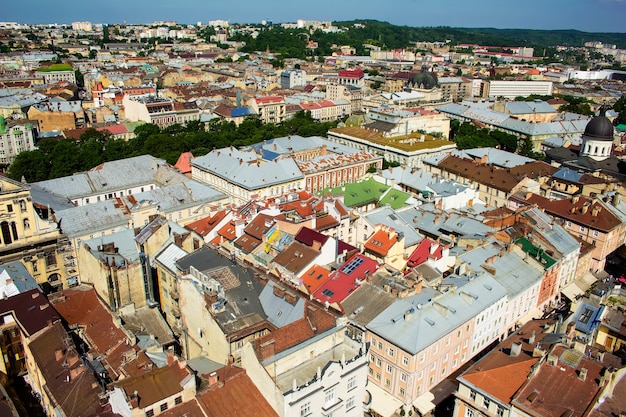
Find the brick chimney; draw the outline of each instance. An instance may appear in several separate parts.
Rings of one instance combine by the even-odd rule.
[[[267,341],[260,344],[260,351],[259,353],[261,357],[261,360],[265,360],[270,358],[274,356],[275,354],[275,340],[271,340]]]

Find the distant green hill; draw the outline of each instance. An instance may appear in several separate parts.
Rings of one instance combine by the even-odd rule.
[[[429,27],[396,26],[389,23],[373,20],[352,20],[332,23],[345,30],[335,33],[325,33],[319,30],[312,32],[305,28],[299,29],[284,29],[278,26],[266,27],[259,27],[259,35],[255,38],[244,35],[237,35],[235,40],[241,40],[247,42],[242,51],[249,52],[269,50],[287,57],[296,57],[303,58],[314,53],[318,55],[330,55],[332,45],[349,45],[357,49],[357,54],[369,54],[362,44],[370,44],[389,49],[404,48],[414,46],[415,42],[450,41],[451,46],[466,43],[498,47],[526,46],[535,48],[536,55],[542,55],[547,49],[547,55],[554,54],[556,46],[582,47],[587,41],[599,41],[606,44],[615,44],[618,48],[626,49],[626,33],[592,33],[575,30],[542,30],[520,29]],[[306,49],[307,40],[313,40],[319,44],[314,52]],[[361,25],[365,27],[354,27]]]

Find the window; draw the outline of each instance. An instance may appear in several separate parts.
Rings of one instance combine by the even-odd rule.
[[[426,355],[422,354],[419,359],[420,364],[424,362],[425,358],[425,356]]]
[[[392,368],[391,365],[388,364],[386,367],[387,372],[390,373],[392,372]]]
[[[394,349],[392,348],[388,348],[387,354],[389,355],[387,356],[393,357],[394,355]]]
[[[475,401],[476,399],[476,392],[472,390],[471,389],[469,397],[471,399],[469,400]]]
[[[325,391],[325,404],[330,404],[334,402],[335,398],[335,390],[336,389],[332,388]]]
[[[391,383],[391,380],[388,378],[386,378],[385,381],[385,385],[386,387],[390,387]]]
[[[164,403],[160,405],[160,411],[163,412],[167,410],[168,408],[168,404],[166,403]]]
[[[433,362],[431,365],[431,370],[434,370],[436,367],[436,362]]]
[[[597,238],[599,236],[599,232],[596,230],[594,230],[592,234],[593,234],[593,237]]]
[[[445,344],[447,347],[450,343],[450,337],[448,337],[445,342]]]
[[[179,396],[175,398],[175,404],[178,405],[182,403],[182,396]]]
[[[382,342],[378,342],[378,349],[381,350],[382,350]]]
[[[423,371],[420,371],[418,374],[418,380],[421,380],[423,377]]]
[[[497,414],[499,417],[503,417],[504,413],[504,408],[500,406],[498,406],[497,409]]]
[[[407,375],[404,373],[400,373],[400,379],[402,382],[406,382],[407,378]]]
[[[151,409],[146,411],[146,417],[153,417],[154,415],[154,410]]]
[[[381,379],[381,377],[380,373],[377,372],[375,375],[375,379],[378,381],[382,380]]]
[[[474,410],[469,408],[466,408],[464,417],[474,417]]]
[[[402,396],[406,395],[405,394],[405,388],[401,387],[399,389],[399,394]]]
[[[579,230],[581,231],[579,232],[585,232],[586,228],[584,226],[580,226]]]
[[[404,356],[403,355],[402,361],[403,365],[408,366],[409,362],[409,361],[408,357]]]
[[[489,409],[490,404],[490,400],[488,398],[484,398],[483,401],[483,407],[487,409]]]
[[[437,354],[438,352],[438,345],[435,345],[433,348],[433,354]]]
[[[355,376],[348,378],[347,389],[349,391],[353,389],[356,388],[356,376]]]
[[[355,407],[355,397],[353,396],[349,398],[348,398],[346,402],[346,411],[348,411]]]
[[[301,405],[300,410],[300,416],[303,417],[307,416],[311,414],[311,403],[309,402],[306,403]]]
[[[9,212],[13,212],[13,208],[12,204],[8,204],[7,207],[7,211]]]
[[[378,357],[376,360],[376,365],[380,367],[381,365],[381,361]]]

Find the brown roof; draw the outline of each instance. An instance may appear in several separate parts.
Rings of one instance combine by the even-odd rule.
[[[439,162],[438,167],[443,170],[463,177],[505,192],[510,193],[519,183],[521,179],[507,170],[483,164],[471,160],[449,155]]]
[[[532,358],[533,348],[548,334],[543,332],[543,325],[547,323],[553,323],[553,321],[539,320],[533,320],[524,325],[520,330],[502,342],[482,359],[467,370],[459,379],[468,382],[506,404],[510,402],[516,392],[526,381],[532,366],[538,362],[538,358]],[[521,353],[517,356],[511,356],[510,351],[513,343],[522,343]],[[535,340],[533,344],[528,343],[533,330],[535,334]]]
[[[62,318],[57,311],[49,304],[48,300],[38,288],[0,300],[0,315],[7,313],[11,313],[27,337],[29,337],[47,327],[49,323],[53,323],[58,321]]]
[[[535,161],[520,165],[519,165],[509,169],[510,173],[517,176],[520,180],[524,177],[535,179],[539,177],[549,177],[558,172],[560,168],[554,167],[544,162],[540,161]]]
[[[265,399],[243,369],[231,365],[217,370],[218,383],[214,384],[205,392],[198,394],[197,398],[203,410],[211,417],[251,416],[268,417],[276,417],[278,416],[271,406]]]
[[[149,406],[183,391],[181,383],[184,379],[193,374],[186,366],[185,362],[174,361],[173,363],[161,368],[154,368],[151,372],[138,376],[124,379],[111,385],[122,388],[129,398],[136,390],[139,397],[138,408],[144,408]]]
[[[255,350],[261,361],[272,357],[276,354],[299,344],[335,326],[336,322],[335,317],[326,311],[307,301],[305,311],[305,317],[301,319],[282,327],[255,340],[254,343]]]
[[[30,350],[39,369],[42,373],[45,380],[46,391],[51,395],[67,417],[86,417],[100,415],[99,395],[103,391],[91,372],[81,361],[78,357],[63,326],[58,322],[34,339],[29,345]]]
[[[545,361],[540,367],[536,374],[518,391],[513,400],[517,407],[527,410],[533,415],[540,415],[546,417],[560,417],[565,415],[568,411],[572,412],[571,416],[579,416],[583,415],[594,399],[600,388],[598,384],[600,380],[604,365],[596,360],[587,357],[582,352],[580,362],[577,366],[570,366],[570,362],[561,360],[577,355],[565,345],[556,345],[551,353],[560,358],[553,367]],[[587,370],[586,380],[581,380],[578,376],[583,368]]]
[[[585,226],[591,229],[608,232],[622,225],[620,219],[616,216],[600,202],[597,200],[593,200],[583,196],[576,196],[570,199],[552,200],[544,201],[543,204],[538,204],[539,207],[544,209],[548,214],[559,217],[577,224]]]
[[[94,356],[101,356],[103,364],[110,373],[110,377],[114,380],[118,378],[121,371],[129,376],[140,375],[145,373],[151,361],[136,345],[126,345],[127,337],[123,330],[115,325],[111,314],[102,304],[98,298],[94,289],[86,286],[81,286],[70,289],[66,289],[58,296],[50,300],[54,306],[70,326],[75,325],[82,329],[84,335]]]
[[[293,273],[299,273],[303,268],[311,263],[320,253],[319,251],[312,248],[299,242],[295,241],[276,256],[273,260],[273,262],[289,271]]]

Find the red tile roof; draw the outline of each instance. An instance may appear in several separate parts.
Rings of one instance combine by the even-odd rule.
[[[229,241],[233,241],[236,237],[236,231],[235,224],[232,220],[218,231],[218,234],[223,237],[227,240]]]
[[[353,69],[346,69],[339,72],[338,75],[339,78],[352,78],[359,79],[364,77],[364,72],[358,67],[357,67]]]
[[[319,242],[322,246],[328,241],[329,237],[307,227],[302,227],[295,237],[294,236],[295,240],[300,242],[308,246],[313,247],[315,242]]]
[[[378,262],[364,255],[359,253],[355,255],[340,266],[338,270],[334,271],[329,277],[314,293],[314,298],[322,303],[328,302],[329,304],[340,303],[355,290],[366,280],[367,276],[375,273],[378,268]]]
[[[191,173],[192,169],[191,168],[191,161],[193,161],[194,157],[194,155],[190,152],[183,152],[179,157],[175,165],[175,168],[177,168],[179,172],[183,173],[184,174]]]
[[[258,104],[264,104],[277,103],[284,102],[284,97],[282,96],[265,96],[263,97],[256,97],[255,100]]]
[[[96,128],[97,131],[104,132],[108,132],[113,135],[124,134],[129,132],[124,124],[114,124],[116,125],[111,125],[103,127]]]
[[[409,258],[407,262],[407,266],[411,268],[418,266],[425,262],[429,259],[437,260],[442,258],[443,246],[438,244],[438,243],[429,239],[423,239],[418,245]],[[431,249],[434,245],[438,245],[432,254],[431,253]]]
[[[197,397],[203,409],[209,417],[253,416],[266,417],[278,417],[276,413],[251,380],[247,375],[243,369],[232,366],[228,366],[217,371],[218,383],[210,387],[207,391],[197,395]]]
[[[216,213],[212,215],[189,224],[184,227],[195,232],[204,237],[217,226],[217,225],[227,214],[225,210],[221,210]]]
[[[530,410],[529,414],[547,417],[563,417],[567,411],[572,411],[572,416],[581,416],[595,400],[595,396],[601,389],[598,384],[601,379],[604,368],[604,364],[583,355],[578,366],[571,366],[561,361],[562,355],[567,353],[569,347],[562,345],[556,345],[551,352],[559,359],[554,367],[545,362],[541,365],[539,369],[517,393],[512,401],[520,408]],[[585,381],[578,378],[581,368],[587,369],[587,375]]]

